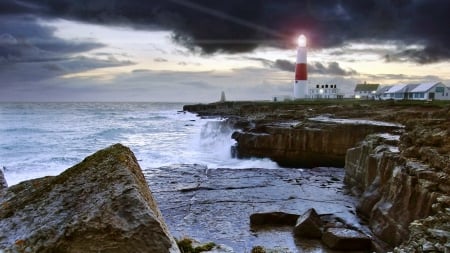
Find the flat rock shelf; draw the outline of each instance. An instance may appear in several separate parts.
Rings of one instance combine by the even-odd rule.
[[[207,242],[212,241],[218,244],[225,245],[232,252],[250,252],[253,247],[258,245],[284,252],[338,252],[327,248],[318,240],[293,238],[293,227],[288,226],[250,227],[250,215],[254,213],[273,212],[283,212],[295,214],[301,214],[312,207],[320,214],[334,214],[359,230],[370,236],[370,232],[355,215],[355,205],[358,200],[347,194],[343,184],[344,170],[340,168],[286,169],[264,169],[260,168],[242,169],[229,169],[225,168],[211,169],[201,165],[184,165],[145,169],[144,174],[169,228],[175,238],[190,237],[201,242]]]

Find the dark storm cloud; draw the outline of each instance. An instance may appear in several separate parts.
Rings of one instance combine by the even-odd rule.
[[[61,39],[54,35],[54,29],[50,27],[38,24],[34,18],[20,16],[18,17],[8,17],[0,16],[0,63],[31,62],[50,61],[68,58],[71,54],[84,52],[105,46],[99,43],[86,41],[77,43]]]
[[[328,75],[345,76],[350,76],[358,74],[355,70],[349,69],[351,70],[346,70],[340,67],[340,65],[336,62],[332,62],[328,63],[328,67],[319,62],[316,62],[308,65],[308,72],[314,74]]]
[[[81,56],[79,55],[91,50],[103,47],[103,44],[92,41],[79,41],[75,42],[59,38],[54,35],[55,29],[51,27],[40,24],[35,17],[19,15],[19,16],[0,16],[0,81],[0,87],[4,89],[11,86],[32,83],[42,80],[46,80],[61,76],[99,68],[114,67],[134,64],[134,62],[118,60],[112,54],[103,54],[96,58]]]
[[[443,45],[431,45],[426,47],[422,49],[407,49],[395,54],[389,54],[385,56],[386,62],[403,62],[407,61],[412,60],[421,64],[436,62],[446,60],[450,57],[450,49]]]
[[[329,62],[327,66],[319,62],[313,62],[308,64],[308,73],[312,74],[321,75],[347,76],[357,75],[359,73],[352,69],[347,70],[343,69],[337,62]],[[289,72],[293,72],[295,69],[295,63],[287,60],[279,59],[272,61],[266,59],[260,58],[251,58],[247,57],[246,59],[253,60],[261,62],[265,66]]]
[[[95,69],[111,67],[125,66],[134,64],[133,62],[127,61],[120,61],[114,58],[102,59],[98,59],[86,57],[71,57],[73,58],[55,59],[48,59],[40,61],[25,61],[3,64],[0,60],[0,84],[0,88],[4,88],[7,86],[16,85],[17,82],[26,82],[33,83],[34,81],[51,79],[57,77],[69,74],[72,74]]]
[[[15,14],[19,13],[51,18],[64,18],[104,24],[124,24],[143,29],[165,29],[173,31],[173,39],[194,50],[199,47],[202,53],[213,53],[219,51],[231,53],[250,51],[260,45],[268,45],[280,47],[290,46],[293,37],[301,32],[307,34],[311,46],[317,48],[325,48],[338,46],[349,40],[392,40],[398,43],[423,45],[423,49],[418,49],[414,52],[398,52],[402,58],[391,56],[392,60],[403,59],[424,63],[446,60],[450,58],[448,25],[450,21],[450,2],[442,0],[327,0],[256,0],[250,1],[234,0],[222,1],[200,0],[131,0],[127,1],[111,0],[82,0],[78,1],[60,0],[41,1],[37,0],[11,0],[0,4],[1,13]]]
[[[271,65],[276,68],[284,71],[293,72],[295,69],[295,63],[287,60],[278,59]]]

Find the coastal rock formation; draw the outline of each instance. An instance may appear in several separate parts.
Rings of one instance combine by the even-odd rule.
[[[370,238],[363,234],[357,231],[351,229],[343,228],[328,228],[324,233],[322,237],[322,241],[329,247],[336,250],[368,250],[371,246],[371,242]]]
[[[8,186],[7,182],[4,176],[3,170],[0,167],[0,191],[7,188]]]
[[[308,211],[301,215],[297,221],[295,226],[294,229],[294,233],[296,236],[310,238],[320,238],[322,235],[322,221],[321,221],[319,216],[314,209],[309,209]]]
[[[0,229],[0,249],[6,252],[111,252],[117,253],[124,252],[146,252],[175,253],[179,251],[163,220],[162,216],[155,202],[133,153],[127,147],[117,144],[98,152],[86,158],[80,163],[55,177],[48,177],[26,181],[10,187],[0,194]]]
[[[237,142],[235,148],[235,152],[238,157],[268,157],[275,161],[280,165],[286,167],[317,167],[321,166],[344,167],[346,150],[354,146],[365,138],[369,134],[391,132],[401,129],[399,125],[376,122],[364,121],[350,121],[352,120],[340,121],[339,119],[321,118],[316,120],[311,119],[303,123],[279,124],[264,125],[247,131],[236,131],[232,136]]]
[[[433,205],[433,211],[436,213],[423,219],[413,221],[409,226],[410,234],[409,239],[393,251],[399,253],[414,252],[447,252],[450,247],[450,211],[448,207],[450,206],[450,197],[446,196],[437,198],[437,203]],[[442,207],[447,207],[446,209]]]
[[[400,252],[443,252],[449,248],[450,190],[450,105],[439,101],[358,101],[296,101],[285,103],[251,102],[214,104],[214,109],[206,105],[185,107],[192,112],[197,112],[201,115],[219,115],[226,118],[240,130],[232,136],[239,142],[234,152],[240,157],[270,157],[285,166],[318,166],[315,161],[320,158],[325,160],[319,164],[336,166],[345,164],[342,160],[338,160],[332,150],[326,150],[337,144],[329,141],[336,135],[357,134],[364,126],[349,127],[344,131],[340,131],[332,124],[312,122],[309,119],[322,115],[330,115],[330,118],[371,120],[400,123],[406,127],[400,132],[394,131],[369,131],[361,135],[359,140],[348,146],[340,146],[343,153],[349,148],[345,159],[346,183],[356,195],[361,196],[357,210],[359,214],[366,218],[374,233],[395,247],[403,242],[395,251]],[[304,152],[292,155],[292,145],[304,145]],[[358,143],[371,133],[384,133],[377,136],[372,136],[359,145]],[[309,152],[318,148],[322,148],[321,152]],[[306,155],[299,162],[302,153]]]
[[[282,225],[289,226],[294,226],[299,216],[300,215],[281,212],[269,212],[267,213],[255,213],[250,215],[250,226],[262,226],[273,225],[284,226]]]
[[[344,193],[343,182],[344,170],[339,168],[316,168],[308,170],[292,169],[274,169],[252,168],[247,169],[209,168],[205,166],[184,164],[167,167],[144,169],[144,173],[159,204],[161,210],[172,233],[175,237],[180,238],[187,235],[195,240],[203,242],[212,241],[220,245],[225,245],[233,249],[235,253],[250,252],[253,247],[258,245],[273,249],[279,246],[284,249],[275,252],[314,252],[335,253],[322,244],[320,240],[311,240],[303,238],[294,238],[292,233],[293,227],[299,215],[313,207],[320,214],[326,214],[326,221],[323,225],[328,227],[338,225],[349,224],[370,234],[367,228],[357,222],[354,207],[357,198]],[[329,213],[334,213],[340,217],[330,217]]]
[[[321,239],[322,243],[331,249],[336,250],[367,250],[372,249],[382,253],[388,249],[378,242],[376,238],[372,242],[372,238],[368,236],[355,227],[336,216],[332,214],[326,214],[318,215],[314,208],[310,208],[301,215],[279,212],[255,213],[250,216],[250,224],[254,232],[261,228],[265,229],[272,228],[277,228],[285,226],[289,226],[293,227],[293,232],[298,242],[305,238],[312,239]]]
[[[432,207],[441,206],[443,215],[448,214],[448,202],[439,203],[438,198],[447,198],[450,192],[448,186],[450,182],[447,170],[450,161],[448,153],[438,154],[436,146],[421,146],[417,152],[428,150],[422,156],[412,157],[404,157],[405,152],[415,152],[412,144],[411,139],[403,135],[400,141],[392,136],[371,135],[358,146],[348,150],[346,160],[346,175],[344,181],[349,185],[353,186],[355,192],[361,193],[357,210],[363,217],[367,218],[374,234],[394,247],[407,239],[410,233],[409,226],[415,220],[433,216],[437,214]],[[445,133],[444,140],[449,138]]]

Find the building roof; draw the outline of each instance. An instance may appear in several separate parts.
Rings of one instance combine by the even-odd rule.
[[[382,85],[384,86],[380,86],[376,93],[378,94],[382,94],[384,93],[392,87],[392,85]]]
[[[397,84],[392,86],[384,93],[396,93],[403,92],[403,91],[407,86],[407,84]]]
[[[435,86],[441,82],[429,82],[427,83],[422,83],[418,85],[418,86],[411,90],[411,92],[426,92],[428,91]]]
[[[409,93],[418,86],[420,85],[418,84],[407,84],[407,85],[404,90],[404,92],[409,92]]]
[[[354,91],[356,92],[365,91],[376,91],[378,89],[379,85],[380,84],[369,84],[363,83],[365,84],[357,84]]]

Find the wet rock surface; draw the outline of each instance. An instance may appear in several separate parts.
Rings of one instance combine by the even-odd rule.
[[[369,250],[371,246],[371,240],[365,235],[357,231],[351,229],[343,228],[328,228],[324,233],[322,239],[325,244],[329,247],[333,249],[340,250]]]
[[[48,177],[26,181],[11,187],[0,193],[0,252],[65,252],[69,253],[90,252],[133,252],[178,253],[178,249],[164,222],[134,155],[129,149],[119,144],[106,148],[88,157],[78,164],[55,177]]]
[[[294,232],[295,236],[309,238],[321,238],[322,236],[322,222],[319,216],[316,212],[315,209],[309,209],[299,217],[296,223],[294,228]]]
[[[210,169],[200,165],[180,165],[175,166],[147,169],[143,171],[168,225],[173,235],[177,237],[189,236],[200,242],[214,241],[218,244],[228,245],[235,252],[249,252],[253,247],[258,245],[273,249],[277,249],[281,252],[334,252],[323,245],[320,240],[293,238],[293,227],[297,216],[314,207],[318,214],[326,214],[333,213],[345,222],[367,232],[367,228],[360,224],[356,216],[354,206],[357,199],[345,194],[343,183],[344,170],[336,168],[317,168],[310,170],[286,169],[262,169],[258,168],[246,169]],[[266,226],[256,226],[266,222],[273,224]],[[253,221],[255,226],[250,225],[251,215]],[[268,212],[269,216],[261,215]]]
[[[346,181],[354,194],[361,197],[358,206],[358,212],[367,219],[373,232],[392,245],[402,245],[395,249],[399,252],[447,252],[450,247],[448,233],[439,233],[448,228],[450,213],[449,197],[450,189],[450,105],[444,102],[396,101],[296,101],[287,103],[253,102],[232,102],[220,104],[187,106],[185,110],[198,113],[203,116],[208,115],[219,115],[228,118],[229,123],[241,130],[234,137],[256,152],[249,155],[271,157],[278,160],[283,164],[283,159],[287,158],[286,166],[292,166],[295,162],[290,161],[292,151],[287,148],[267,151],[270,145],[277,147],[290,147],[292,139],[299,135],[294,131],[311,131],[302,136],[314,135],[314,127],[333,129],[333,120],[328,122],[330,126],[325,122],[313,123],[308,119],[322,117],[344,121],[348,119],[359,120],[381,121],[405,125],[403,131],[386,132],[363,143],[350,148],[346,155]],[[321,140],[307,149],[307,153],[314,145],[318,147],[328,144],[331,137],[320,138],[317,136],[310,141]],[[337,161],[336,157],[325,155],[327,164],[331,164]],[[304,138],[300,138],[295,141],[308,145]],[[247,151],[243,148],[238,153],[245,157]],[[311,154],[314,162],[318,158]],[[352,128],[343,132],[353,132]],[[284,136],[279,131],[285,131]]]
[[[281,212],[270,212],[268,213],[254,213],[250,215],[250,225],[251,227],[262,226],[270,225],[275,226],[294,226],[299,216],[298,214],[293,214]]]

